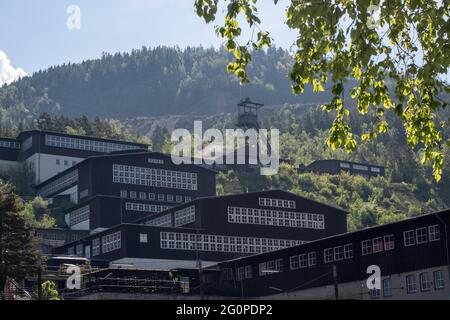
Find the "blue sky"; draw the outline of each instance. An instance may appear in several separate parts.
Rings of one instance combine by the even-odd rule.
[[[40,69],[67,62],[78,62],[87,59],[100,57],[102,52],[121,52],[144,46],[152,47],[161,45],[186,47],[200,45],[218,47],[222,41],[216,37],[214,31],[214,24],[207,25],[194,13],[193,0],[29,0],[0,0],[0,51],[4,51],[14,68],[22,68],[28,75]],[[285,17],[283,0],[275,7],[272,1],[265,0],[261,2],[260,16],[263,21],[263,28],[270,31],[277,45],[288,48],[295,40],[295,33],[287,28],[283,22]],[[69,5],[78,5],[81,11],[81,30],[70,30],[65,26],[69,16],[66,11]]]

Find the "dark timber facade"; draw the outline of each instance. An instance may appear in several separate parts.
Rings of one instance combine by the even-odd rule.
[[[346,211],[332,207],[279,190],[268,191],[217,197],[198,198],[189,202],[137,220],[133,223],[122,224],[80,240],[55,249],[54,253],[84,256],[94,259],[108,260],[114,263],[124,263],[145,268],[157,266],[164,268],[169,268],[174,266],[195,268],[196,260],[201,258],[207,266],[214,262],[276,250],[317,239],[346,232]]]
[[[77,229],[94,230],[100,228],[107,228],[122,222],[130,222],[150,214],[154,214],[201,196],[210,196],[215,194],[215,176],[216,172],[196,165],[176,165],[172,163],[170,156],[159,153],[138,151],[112,153],[107,155],[90,157],[37,186],[38,193],[44,197],[51,198],[60,195],[69,194],[77,205],[68,212],[67,223],[71,228]]]
[[[360,175],[366,178],[369,178],[377,176],[385,176],[385,168],[382,166],[352,162],[351,161],[337,160],[318,160],[313,162],[307,166],[301,167],[299,169],[300,172],[305,172],[326,173],[336,175],[342,172],[347,172],[353,175]]]
[[[334,289],[333,266],[336,266],[338,287],[341,298],[354,299],[370,299],[389,298],[408,299],[429,297],[440,298],[450,298],[449,283],[449,250],[448,228],[450,221],[450,210],[424,215],[398,222],[331,237],[276,251],[228,261],[218,264],[222,274],[214,294],[236,296],[271,296],[283,291],[283,298],[321,298],[334,299]],[[379,266],[381,271],[381,286],[379,290],[369,290],[366,285],[366,280],[369,276],[366,269],[372,265]]]

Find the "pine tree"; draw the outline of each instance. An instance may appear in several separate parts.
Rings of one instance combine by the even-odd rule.
[[[9,184],[1,183],[0,186],[0,282],[1,298],[3,298],[3,289],[8,277],[18,281],[22,280],[26,275],[35,272],[39,255],[34,249],[35,241],[31,224],[22,213],[23,205],[21,200],[14,192],[13,187]]]

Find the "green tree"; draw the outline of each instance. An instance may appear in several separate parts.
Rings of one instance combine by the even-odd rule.
[[[448,1],[401,0],[397,1],[365,0],[352,1],[344,0],[325,0],[321,1],[291,0],[286,10],[286,22],[288,27],[298,32],[294,62],[289,73],[293,94],[303,93],[306,85],[311,85],[316,93],[325,91],[325,85],[331,81],[332,100],[321,107],[328,112],[334,111],[335,118],[329,131],[328,144],[333,149],[342,147],[349,152],[354,151],[360,141],[368,141],[387,131],[390,123],[386,119],[386,111],[393,110],[400,118],[406,132],[408,145],[413,148],[421,147],[421,163],[432,163],[434,177],[438,182],[441,178],[444,161],[442,146],[444,141],[443,130],[449,123],[449,119],[440,117],[440,111],[447,107],[443,94],[450,93],[450,87],[444,79],[450,68],[450,46],[448,46],[450,6]],[[216,28],[217,34],[226,40],[226,49],[234,55],[234,60],[228,64],[227,71],[234,73],[242,83],[248,83],[247,68],[256,50],[271,46],[272,42],[268,32],[260,29],[260,20],[257,15],[258,0],[229,0],[223,24]],[[195,0],[196,13],[208,23],[215,20],[220,0]],[[352,131],[350,106],[352,102],[357,105],[358,113],[371,116],[370,124],[359,137]],[[242,30],[239,20],[241,15],[250,28],[257,30],[256,37],[239,46]],[[379,20],[375,20],[375,12],[379,10]],[[279,0],[272,0],[276,5]]]
[[[35,197],[33,200],[26,202],[23,206],[22,212],[27,219],[32,223],[34,227],[41,228],[50,228],[54,227],[56,223],[54,218],[50,214],[48,202],[41,197]]]
[[[57,291],[56,285],[53,281],[47,280],[41,284],[42,291],[42,295],[41,300],[61,300],[63,299],[59,297],[58,289]],[[38,299],[38,288],[35,288],[32,295],[33,299],[36,300]]]
[[[34,248],[35,243],[34,232],[30,222],[23,213],[23,207],[22,202],[18,196],[14,193],[13,187],[9,184],[0,183],[0,287],[2,291],[8,277],[12,278],[18,281],[22,280],[26,275],[35,272],[37,263],[39,257]]]

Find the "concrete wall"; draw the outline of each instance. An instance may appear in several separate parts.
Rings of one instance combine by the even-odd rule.
[[[366,279],[359,281],[338,284],[339,295],[339,299],[374,300],[380,300],[384,299],[389,300],[450,300],[449,272],[448,266],[440,266],[440,267],[418,270],[411,272],[386,276],[382,276],[382,280],[391,276],[392,292],[392,297],[383,297],[383,290],[382,288],[380,298],[372,298],[369,290],[366,285]],[[296,291],[255,298],[259,300],[331,300],[335,299],[334,289],[333,285]],[[430,291],[421,292],[420,287],[420,280],[419,275],[423,272],[429,272],[432,282],[432,287]],[[439,270],[444,271],[445,280],[445,288],[435,290],[434,285],[433,272]],[[417,293],[408,294],[406,288],[406,276],[412,274],[416,274]]]
[[[84,158],[61,156],[63,155],[56,155],[37,153],[26,159],[26,163],[34,170],[35,178],[34,180],[36,184],[41,183],[52,177],[57,174],[73,166],[73,161],[77,163],[85,159]],[[59,165],[55,164],[57,159],[59,159],[60,163]],[[67,161],[68,165],[64,165],[64,161]]]

